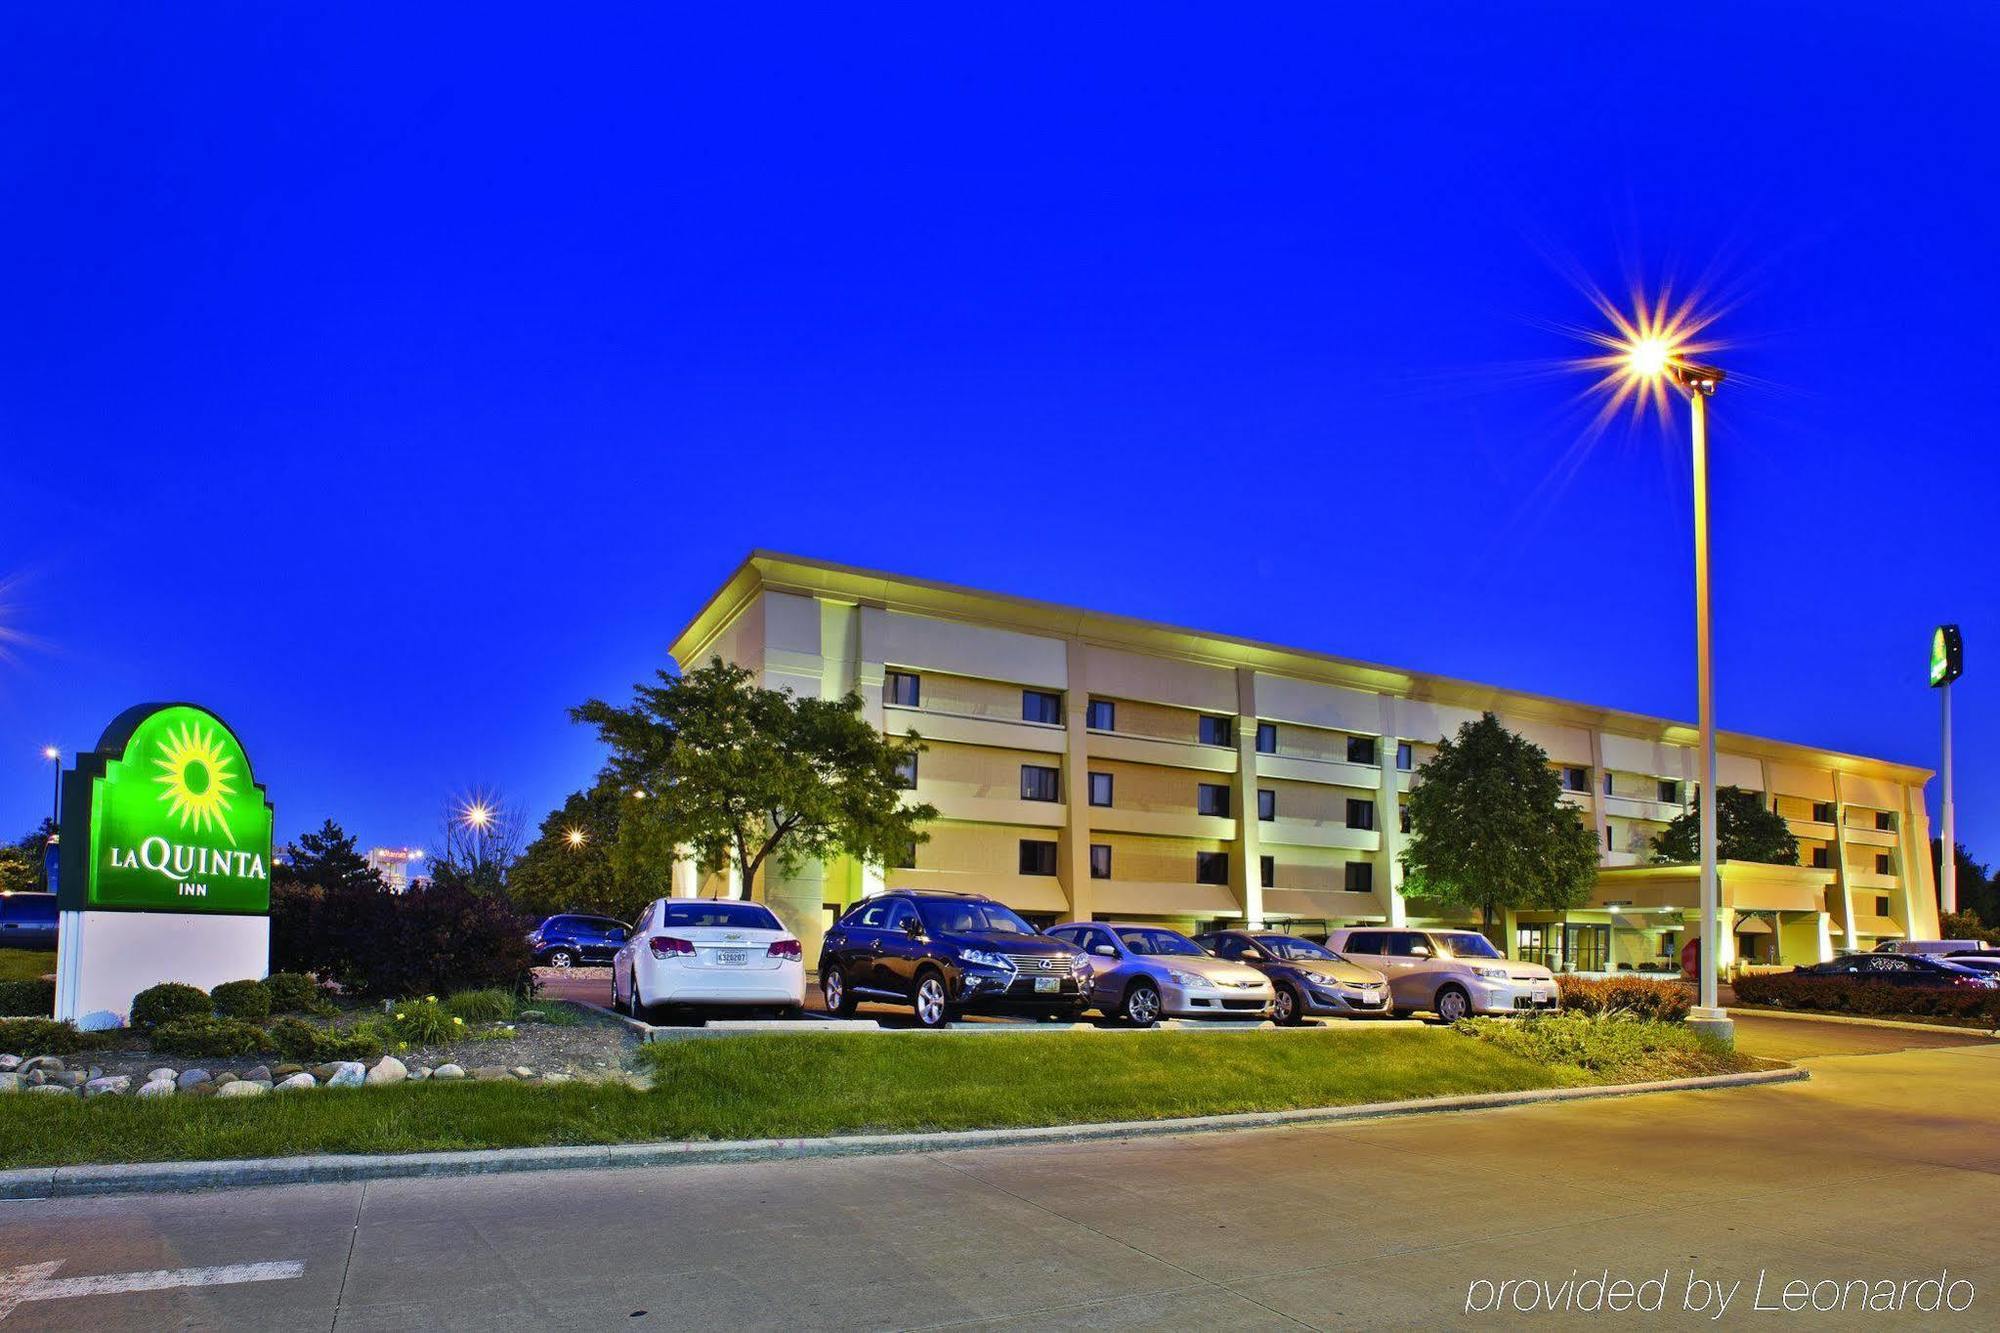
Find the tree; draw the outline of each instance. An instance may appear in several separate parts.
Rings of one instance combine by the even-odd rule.
[[[1799,865],[1798,845],[1784,817],[1772,810],[1759,794],[1731,786],[1720,787],[1716,813],[1717,861],[1745,861],[1769,864]],[[1653,858],[1656,863],[1691,863],[1699,860],[1699,816],[1702,794],[1697,791],[1694,803],[1653,839]]]
[[[312,972],[338,977],[351,973],[359,957],[376,945],[376,899],[389,897],[386,883],[358,850],[355,839],[329,818],[318,831],[301,834],[272,865],[271,955],[273,970]]]
[[[618,844],[621,806],[626,802],[615,782],[605,778],[586,790],[573,793],[541,822],[538,834],[508,872],[505,892],[526,915],[539,919],[558,912],[576,911],[610,916],[630,922],[649,901],[668,892],[667,881],[623,875],[614,854]]]
[[[53,886],[48,883],[48,863],[46,859],[47,846],[59,831],[53,819],[44,816],[34,830],[16,845],[36,868],[36,882],[33,887],[37,891],[50,891]]]
[[[757,686],[750,672],[717,659],[681,676],[657,672],[657,684],[636,686],[632,705],[620,708],[595,698],[572,710],[573,721],[593,725],[612,752],[606,772],[618,790],[647,795],[628,802],[619,822],[616,863],[627,879],[665,885],[673,861],[687,848],[703,865],[736,867],[745,897],[752,896],[759,871],[769,862],[785,874],[806,860],[842,854],[882,866],[928,836],[919,827],[938,814],[929,804],[905,803],[899,775],[923,747],[914,730],[900,740],[878,733],[862,716],[857,694],[829,701]]]
[[[1462,725],[1456,737],[1442,739],[1435,755],[1420,768],[1410,796],[1411,834],[1400,858],[1406,870],[1405,893],[1453,905],[1477,907],[1490,934],[1496,914],[1509,908],[1557,903],[1559,911],[1581,903],[1595,881],[1599,861],[1595,836],[1562,800],[1560,782],[1544,750],[1502,726],[1495,714],[1485,713],[1479,720]]]
[[[1970,913],[1988,928],[2000,927],[2000,878],[1996,878],[1988,867],[1974,860],[1963,844],[1955,844],[1956,878],[1956,896],[1961,915]],[[1942,885],[1941,839],[1931,838],[1930,845],[1934,884]]]
[[[0,893],[42,892],[45,888],[43,864],[19,845],[0,845]]]

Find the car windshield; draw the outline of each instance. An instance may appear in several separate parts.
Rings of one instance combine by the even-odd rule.
[[[1279,958],[1295,960],[1339,960],[1338,954],[1312,941],[1292,936],[1255,936],[1257,944]]]
[[[1020,917],[1000,904],[983,900],[952,901],[948,900],[918,900],[917,909],[925,927],[931,934],[986,934],[1003,933],[1036,934],[1035,929]]]
[[[1121,928],[1117,932],[1119,938],[1131,953],[1144,956],[1199,956],[1204,952],[1190,940],[1176,932],[1164,929],[1132,928]]]
[[[781,930],[782,926],[771,911],[760,904],[740,902],[705,900],[670,901],[666,903],[659,925],[666,927],[713,927],[742,929]]]
[[[1433,937],[1449,955],[1455,958],[1486,958],[1499,959],[1503,957],[1484,936],[1474,932],[1440,932]]]

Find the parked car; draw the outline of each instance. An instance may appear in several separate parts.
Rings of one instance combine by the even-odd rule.
[[[1196,941],[1215,955],[1251,966],[1269,978],[1275,989],[1273,1018],[1281,1024],[1295,1024],[1312,1015],[1382,1015],[1390,1011],[1390,993],[1384,973],[1360,965],[1311,940],[1276,932],[1224,931],[1199,936]]]
[[[2000,951],[1986,951],[1973,954],[1954,954],[1946,956],[1942,961],[1979,972],[1985,975],[2000,977]]]
[[[1842,955],[1827,962],[1794,968],[1795,975],[1844,977],[1872,983],[1921,988],[1961,987],[1980,988],[2000,988],[2000,978],[1946,959],[1926,954],[1876,953]]]
[[[54,948],[57,941],[57,899],[55,894],[31,891],[0,893],[0,946],[42,949]]]
[[[1948,955],[1958,953],[1977,953],[1990,951],[1990,947],[1980,940],[1968,939],[1949,940],[1886,940],[1877,945],[1874,952],[1913,955]]]
[[[564,968],[586,965],[601,966],[610,963],[614,955],[628,940],[631,930],[624,922],[605,917],[577,914],[558,914],[546,918],[528,936],[537,965]]]
[[[1263,1018],[1269,1015],[1275,998],[1271,983],[1256,969],[1212,956],[1185,935],[1162,926],[1069,922],[1048,928],[1045,933],[1087,953],[1088,1005],[1109,1017],[1117,1017],[1139,1026],[1149,1026],[1161,1018]]]
[[[612,958],[612,1006],[648,1020],[658,1007],[774,1007],[789,1018],[804,1011],[803,946],[765,905],[749,901],[663,898],[646,907],[628,940]]]
[[[962,1012],[1025,1012],[1051,1019],[1078,1019],[1086,1008],[1085,955],[1071,945],[1040,932],[1004,905],[983,896],[929,891],[894,890],[862,900],[841,917],[825,937],[818,967],[828,1012],[848,1016],[860,1000],[909,1004],[923,1027],[940,1027]]]
[[[1484,936],[1473,930],[1344,928],[1331,932],[1324,942],[1328,948],[1359,965],[1381,972],[1390,984],[1392,1009],[1400,1013],[1427,1009],[1449,1022],[1475,1014],[1501,1014],[1553,1010],[1561,1006],[1552,971],[1540,965],[1507,960]]]

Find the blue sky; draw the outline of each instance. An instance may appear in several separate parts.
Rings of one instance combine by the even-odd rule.
[[[1559,325],[1593,320],[1574,279],[1703,278],[1732,301],[1713,445],[1719,715],[1726,727],[1934,766],[1938,703],[1921,679],[1929,626],[1962,622],[1972,671],[1958,692],[1961,839],[2000,862],[2000,665],[1992,379],[2000,271],[1993,11],[1967,6],[1681,5],[1667,11],[1600,5],[1260,8],[745,10],[726,21],[628,8],[201,7],[193,11],[13,7],[0,23],[0,402],[2,623],[19,635],[0,672],[0,829],[25,831],[48,805],[41,745],[88,746],[120,708],[153,697],[204,701],[237,727],[277,805],[281,837],[333,815],[368,841],[429,842],[450,797],[483,786],[537,819],[600,758],[563,710],[593,693],[621,697],[747,549],[764,546],[1151,617],[1658,714],[1692,713],[1689,498],[1681,418],[1591,436]]]

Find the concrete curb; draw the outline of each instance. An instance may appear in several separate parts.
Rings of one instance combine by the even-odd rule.
[[[1749,1005],[1734,1005],[1729,1012],[1755,1016],[1800,1021],[1821,1022],[1936,1034],[1941,1033],[2000,1040],[2000,1031],[1942,1023],[1926,1023],[1806,1011],[1783,1010]]]
[[[855,1156],[929,1153],[1231,1131],[1501,1108],[1534,1104],[1804,1081],[1809,1072],[1794,1068],[1600,1087],[1544,1089],[1327,1107],[1156,1120],[1003,1129],[736,1141],[678,1142],[370,1155],[328,1155],[249,1160],[44,1167],[0,1172],[0,1200],[31,1200],[408,1178],[433,1178],[589,1168],[683,1166]]]
[[[1374,1018],[1319,1020],[1288,1029],[1268,1020],[1250,1022],[1209,1019],[1165,1019],[1146,1029],[1111,1023],[1045,1023],[1032,1020],[975,1022],[954,1021],[939,1030],[909,1026],[886,1027],[874,1019],[838,1019],[813,1011],[791,1020],[710,1020],[701,1026],[651,1025],[603,1006],[573,999],[561,1001],[612,1019],[639,1035],[643,1042],[713,1038],[754,1034],[805,1035],[856,1033],[899,1035],[934,1035],[938,1033],[995,1035],[1012,1033],[1095,1032],[1135,1035],[1157,1032],[1307,1033],[1339,1031],[1424,1030],[1436,1026],[1416,1019]]]

